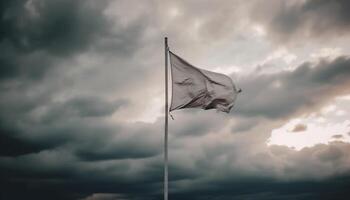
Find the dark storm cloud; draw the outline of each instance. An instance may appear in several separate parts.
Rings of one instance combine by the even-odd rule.
[[[6,148],[0,158],[0,174],[2,178],[1,183],[2,187],[1,194],[3,198],[20,199],[26,196],[38,199],[48,199],[52,193],[57,194],[53,199],[78,199],[95,192],[115,192],[115,187],[122,193],[138,195],[154,192],[153,186],[161,179],[162,169],[158,156],[161,152],[161,137],[157,134],[160,127],[154,124],[130,124],[130,126],[118,124],[108,124],[96,119],[92,120],[88,118],[68,119],[57,118],[54,123],[44,124],[35,124],[35,128],[31,128],[34,124],[29,124],[26,131],[20,135],[22,143],[9,143],[5,140],[5,145],[1,149]],[[28,148],[31,143],[48,146],[40,149]],[[21,189],[24,185],[29,183],[39,186],[28,190]],[[24,192],[20,194],[12,193],[14,187]],[[18,178],[23,180],[10,181]],[[70,119],[74,122],[69,123]]]
[[[146,158],[156,156],[161,154],[161,138],[158,138],[159,134],[156,134],[160,128],[160,124],[151,124],[139,123],[137,124],[125,124],[117,129],[116,132],[102,136],[103,135],[92,135],[88,136],[89,138],[85,139],[74,147],[75,153],[80,159],[88,161],[100,160],[121,159],[129,159]]]
[[[271,38],[280,42],[289,42],[302,38],[311,38],[326,37],[330,35],[336,36],[343,35],[347,35],[350,29],[350,15],[348,11],[350,8],[350,3],[346,0],[336,0],[334,1],[322,0],[290,1],[273,1],[268,4],[259,1],[256,5],[255,12],[251,12],[256,20],[259,21],[266,25],[271,34]]]
[[[0,148],[2,155],[6,155],[15,156],[25,154],[38,152],[47,149],[51,149],[66,144],[73,145],[77,152],[77,155],[84,160],[99,160],[129,158],[142,158],[157,155],[160,151],[158,141],[154,136],[153,132],[155,132],[154,128],[147,125],[142,126],[138,128],[126,127],[119,125],[111,125],[103,121],[103,118],[108,116],[115,112],[119,107],[126,104],[127,100],[121,100],[112,102],[108,102],[96,97],[81,96],[70,99],[63,103],[56,103],[45,105],[48,109],[36,120],[31,119],[32,116],[26,117],[27,113],[18,113],[13,117],[22,121],[21,125],[12,123],[11,128],[12,132],[6,131],[5,127],[1,129],[1,135],[3,144]],[[128,133],[127,135],[119,133]],[[17,132],[12,131],[17,130]]]
[[[235,150],[240,151],[240,148],[232,148],[233,144],[223,147],[228,148],[210,159],[208,157],[204,157],[196,161],[199,165],[193,169],[200,176],[174,181],[173,178],[171,183],[173,190],[172,197],[178,199],[250,199],[254,197],[265,199],[327,199],[333,195],[347,194],[340,188],[346,188],[349,184],[349,178],[337,177],[338,172],[343,170],[343,166],[348,173],[349,168],[345,165],[349,161],[349,157],[346,152],[349,150],[349,144],[343,143],[332,143],[330,146],[326,145],[319,145],[311,148],[305,149],[299,152],[285,147],[272,146],[270,150],[259,155],[249,151],[235,152]],[[329,175],[329,165],[338,168],[331,173],[335,173],[336,178],[327,178]],[[219,155],[225,156],[227,163],[222,165],[218,164]],[[268,175],[264,177],[263,173],[270,173],[275,171],[278,178]],[[253,160],[258,161],[245,163],[241,160],[242,156],[251,161]],[[329,188],[326,192],[321,188]],[[346,199],[343,195],[338,199]],[[315,172],[310,171],[311,167]],[[317,167],[317,171],[312,167]],[[337,182],[337,185],[331,185]],[[324,195],[328,197],[321,197]],[[255,166],[257,171],[254,170]]]
[[[41,92],[37,93],[35,88],[32,84],[33,88],[21,90],[14,92],[8,90],[2,94],[4,98],[0,102],[1,111],[0,118],[1,125],[0,127],[1,141],[4,145],[0,146],[1,155],[6,156],[17,156],[32,153],[36,153],[48,149],[54,149],[69,142],[73,142],[82,135],[88,136],[97,133],[101,136],[114,132],[114,128],[103,122],[103,119],[110,116],[121,107],[127,105],[128,101],[124,99],[112,101],[106,100],[99,96],[76,95],[65,100],[56,101],[51,98],[52,93],[41,89]],[[23,95],[27,97],[23,99]]]
[[[118,124],[113,126],[103,121],[121,107],[128,104],[127,100],[106,101],[103,96],[94,96],[94,90],[92,94],[83,91],[88,85],[78,91],[85,95],[76,95],[73,90],[68,89],[68,96],[66,90],[76,82],[78,77],[70,75],[72,69],[77,67],[71,60],[76,55],[90,50],[97,51],[101,49],[106,51],[113,50],[113,57],[120,55],[132,55],[128,53],[136,47],[140,33],[142,33],[143,26],[142,22],[120,27],[112,33],[111,29],[115,24],[111,24],[104,13],[108,1],[47,1],[35,0],[33,1],[1,1],[0,59],[1,63],[1,110],[0,116],[1,130],[1,156],[10,156],[18,157],[39,154],[46,151],[53,151],[64,148],[71,149],[73,156],[75,151],[82,160],[101,160],[123,158],[143,158],[157,155],[159,151],[157,140],[152,137],[145,138],[149,133],[138,136],[135,136],[143,130],[136,130],[134,139],[122,136],[114,140],[112,135],[121,132],[128,132],[130,128],[124,128],[120,131]],[[50,68],[63,65],[67,65],[49,74],[45,74]],[[37,81],[21,79],[29,77]],[[129,65],[124,64],[126,69]],[[81,77],[86,79],[91,77]],[[90,148],[95,145],[94,149]]]
[[[106,34],[109,25],[102,12],[106,5],[106,1],[102,1],[98,3],[91,1],[80,1],[58,0],[48,1],[36,0],[30,1],[16,0],[14,1],[1,1],[0,10],[1,17],[0,22],[0,59],[1,65],[0,78],[10,78],[19,75],[34,77],[42,76],[45,71],[52,66],[55,61],[55,57],[70,56],[75,53],[87,48],[101,35]]]
[[[221,183],[229,186],[221,188],[216,191],[201,191],[201,193],[191,194],[179,194],[173,195],[173,198],[188,200],[192,199],[196,200],[205,199],[230,200],[232,199],[243,200],[259,199],[260,200],[305,200],[314,199],[327,200],[332,199],[345,200],[349,194],[345,189],[350,184],[348,180],[340,178],[338,179],[334,179],[324,182],[305,181],[299,182],[279,182],[268,180],[253,180],[241,183],[228,183],[230,182]]]
[[[105,101],[105,100],[99,97],[89,96],[80,96],[69,99],[63,103],[53,103],[47,112],[43,117],[45,121],[59,120],[59,118],[64,119],[76,117],[84,118],[85,117],[103,117],[111,115],[120,107],[128,103],[126,100],[120,100],[112,102]]]
[[[102,97],[87,93],[83,95],[68,95],[68,99],[56,101],[57,96],[63,94],[75,81],[76,77],[66,79],[67,75],[71,76],[69,69],[76,68],[75,64],[69,62],[74,55],[89,50],[92,46],[96,47],[100,45],[99,39],[107,35],[116,39],[129,34],[119,34],[115,36],[111,36],[111,23],[103,13],[109,1],[75,1],[63,0],[45,1],[41,0],[25,1],[1,1],[0,8],[1,12],[0,27],[0,56],[1,68],[0,77],[3,78],[0,89],[1,100],[0,105],[1,110],[0,114],[1,132],[2,142],[9,145],[1,145],[1,155],[11,155],[15,156],[42,151],[42,150],[55,148],[72,140],[81,133],[102,132],[110,133],[109,129],[99,125],[98,118],[109,117],[119,108],[129,102],[125,100],[107,101]],[[67,66],[63,66],[50,75],[44,74],[50,69],[57,66],[61,66],[65,61]],[[95,118],[91,123],[88,118]],[[29,77],[35,81],[22,78]],[[124,49],[119,45],[120,52]],[[114,44],[114,48],[119,47]]]
[[[13,133],[7,133],[9,132],[3,133],[7,131],[2,128],[0,130],[1,131],[0,138],[0,156],[15,156],[36,152],[38,152],[46,148],[46,146],[42,144],[34,144],[20,138],[16,138],[15,134]]]
[[[143,176],[148,176],[146,183],[129,173],[132,167],[131,162],[123,164],[116,168],[119,164],[115,163],[113,167],[107,165],[99,164],[101,168],[89,169],[89,164],[80,165],[74,161],[70,161],[70,165],[63,167],[51,168],[55,165],[48,165],[44,163],[52,162],[48,157],[42,161],[41,171],[26,172],[37,179],[30,179],[31,184],[35,184],[41,187],[34,187],[29,190],[19,194],[11,194],[11,186],[23,187],[26,182],[23,178],[15,181],[3,186],[4,189],[10,188],[2,193],[4,197],[12,197],[12,199],[20,199],[25,195],[29,195],[38,199],[44,199],[50,196],[49,191],[58,195],[57,199],[75,199],[82,198],[84,195],[89,196],[89,189],[96,193],[124,193],[125,199],[156,199],[161,198],[160,192],[161,186],[160,181],[162,176],[154,176],[157,174],[161,174],[162,168],[158,165],[150,171],[147,170],[142,172]],[[335,195],[348,194],[343,191],[338,189],[349,187],[349,180],[346,178],[332,178],[321,181],[316,180],[308,181],[280,181],[272,178],[259,178],[252,176],[239,175],[237,169],[232,169],[221,166],[202,158],[206,160],[198,160],[196,161],[208,164],[195,169],[202,175],[188,179],[182,179],[190,181],[180,190],[178,183],[174,182],[177,179],[171,178],[171,187],[175,187],[171,195],[173,198],[190,199],[202,199],[215,198],[225,200],[235,198],[240,199],[245,199],[249,197],[262,197],[266,195],[265,199],[276,199],[281,198],[290,199],[293,197],[318,197]],[[327,173],[323,168],[329,164],[322,165],[323,161],[330,163],[337,163],[337,167],[336,171],[341,171],[341,167],[345,167],[349,157],[346,153],[349,149],[349,145],[342,143],[334,144],[330,147],[327,145],[320,145],[313,148],[303,150],[299,153],[293,150],[286,148],[272,147],[273,156],[264,157],[266,163],[271,163],[271,159],[276,156],[282,159],[290,159],[290,164],[284,165],[286,174],[295,175],[301,171],[301,173],[308,173],[308,167],[303,168],[302,162],[307,164],[318,166],[319,170],[315,173]],[[51,177],[56,174],[61,176],[58,182],[54,180],[50,181]],[[126,173],[126,176],[117,175],[118,179],[108,178],[108,173],[111,177],[117,174],[121,174]],[[67,164],[67,162],[57,162],[56,166]],[[176,173],[186,173],[186,169],[182,171]],[[23,176],[17,170],[17,176]],[[80,195],[76,193],[72,191],[81,191]],[[33,164],[33,162],[29,162],[27,167]],[[290,157],[283,158],[287,155],[293,155]],[[269,194],[262,194],[269,190]],[[244,156],[253,156],[251,153]],[[66,173],[62,174],[65,167]],[[238,162],[238,160],[232,160],[232,162]],[[328,188],[326,194],[324,188]],[[226,174],[222,177],[220,173]],[[343,199],[344,195],[338,198]],[[154,170],[158,170],[154,175]],[[226,150],[221,153],[227,153]]]
[[[306,62],[302,64],[293,71],[287,71],[275,74],[262,74],[258,72],[253,79],[251,76],[243,78],[240,82],[240,87],[244,90],[250,91],[240,95],[237,104],[236,112],[231,113],[234,115],[255,116],[262,116],[270,118],[285,118],[298,113],[306,113],[318,107],[331,100],[338,95],[343,95],[349,93],[350,59],[344,56],[341,56],[333,60],[321,60],[316,64]]]
[[[88,47],[97,36],[105,31],[108,24],[105,18],[103,17],[102,12],[106,5],[106,1],[102,1],[98,4],[93,1],[82,1],[56,0],[50,1],[34,0],[32,1],[2,1],[1,12],[2,16],[1,21],[1,41],[11,43],[14,48],[20,52],[28,52],[38,50],[45,50],[51,53],[61,55],[68,55],[73,52]]]

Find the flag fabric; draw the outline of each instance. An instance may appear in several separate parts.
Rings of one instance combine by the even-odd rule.
[[[237,95],[241,90],[236,88],[231,78],[223,74],[213,72],[195,67],[180,57],[170,51],[169,50],[171,67],[172,87],[172,99],[170,107],[170,111],[186,108],[191,108],[214,109],[228,113],[234,105]]]

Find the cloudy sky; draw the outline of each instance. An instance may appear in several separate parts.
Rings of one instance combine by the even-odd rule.
[[[243,91],[230,114],[192,109],[175,111],[169,127],[170,187],[170,199],[195,200],[260,200],[289,199],[298,200],[331,199],[348,199],[350,195],[350,48],[350,2],[346,0],[278,0],[226,1],[196,0],[182,1],[144,0],[0,0],[0,199],[9,200],[35,199],[42,200],[162,200],[164,97],[164,37],[168,36],[170,49],[196,66],[229,75]]]

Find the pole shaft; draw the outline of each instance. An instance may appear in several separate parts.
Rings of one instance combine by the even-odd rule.
[[[164,141],[164,200],[168,200],[168,44],[167,37],[163,38],[165,39],[165,127],[164,125],[165,130]]]

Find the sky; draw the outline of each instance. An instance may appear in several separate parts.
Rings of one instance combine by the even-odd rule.
[[[164,80],[164,37],[168,37],[171,50],[195,66],[228,75],[243,92],[239,94],[234,107],[229,114],[212,110],[188,109],[173,111],[174,120],[169,120],[169,198],[187,200],[304,200],[349,199],[350,169],[350,2],[346,0],[268,0],[217,0],[186,0],[175,1],[153,0],[0,0],[0,199],[9,200],[29,199],[44,200],[161,200],[163,190]]]

